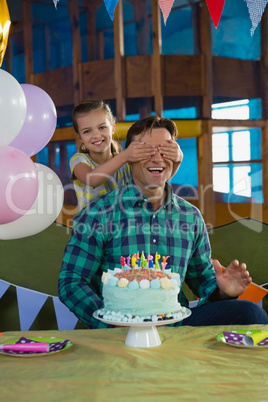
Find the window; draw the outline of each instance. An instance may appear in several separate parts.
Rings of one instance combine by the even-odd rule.
[[[256,128],[247,130],[233,130],[221,132],[220,128],[215,128],[212,139],[213,178],[213,187],[214,191],[221,193],[223,201],[228,202],[263,202],[262,185],[261,138],[261,130]],[[245,99],[239,101],[220,103],[212,106],[212,119],[250,119],[252,112],[252,106],[255,111],[258,101]]]
[[[263,202],[262,187],[262,174],[261,151],[261,133],[260,129],[251,129],[249,130],[232,131],[221,133],[214,133],[212,139],[213,176],[213,188],[215,192],[223,193],[223,201],[227,202],[254,202],[258,203]]]

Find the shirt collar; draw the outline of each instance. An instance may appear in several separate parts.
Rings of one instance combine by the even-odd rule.
[[[130,203],[128,204],[132,207],[133,207],[137,204],[139,204],[145,202],[149,202],[148,198],[146,197],[136,185],[132,177],[127,184],[126,187],[126,191],[123,197],[124,197],[124,202]],[[171,203],[177,207],[179,210],[179,204],[176,196],[173,191],[172,186],[168,183],[166,183],[165,186],[166,193],[167,195],[167,199],[164,205],[162,205],[160,209],[164,208],[165,207]]]

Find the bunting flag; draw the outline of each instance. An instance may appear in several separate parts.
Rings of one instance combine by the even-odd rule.
[[[244,0],[246,1],[250,16],[250,17],[252,24],[251,32],[251,36],[253,35],[256,28],[261,20],[263,13],[267,4],[268,0]]]
[[[118,0],[104,0],[105,5],[109,15],[112,21],[113,21],[115,8],[118,2]]]
[[[165,25],[166,25],[166,22],[169,15],[174,2],[174,0],[159,0],[159,6],[162,12]]]
[[[29,289],[24,288],[20,287],[16,287],[18,304],[20,322],[21,330],[25,331],[29,330],[31,326],[47,299],[48,295],[34,291],[29,291]]]
[[[78,321],[78,318],[60,301],[58,297],[53,297],[53,302],[55,310],[58,327],[59,330],[65,330],[71,328],[69,327],[75,328],[76,325]]]
[[[219,22],[223,11],[225,0],[206,0],[210,15],[214,24],[215,28],[217,28]]]
[[[0,299],[4,296],[8,289],[15,288],[14,294],[15,298],[12,302],[16,303],[18,310],[20,330],[27,331],[31,329],[31,327],[35,321],[42,313],[42,307],[45,307],[46,302],[51,304],[53,310],[46,310],[45,313],[49,312],[48,320],[56,318],[55,324],[58,330],[72,330],[76,327],[78,320],[76,316],[60,301],[58,297],[50,295],[33,290],[21,287],[0,279]],[[1,310],[0,312],[0,319],[1,317]]]
[[[10,283],[6,282],[7,281],[0,280],[0,300],[2,297],[8,289],[10,287]]]
[[[53,0],[53,1],[55,8],[56,10],[57,8],[57,2],[58,4],[59,0]]]

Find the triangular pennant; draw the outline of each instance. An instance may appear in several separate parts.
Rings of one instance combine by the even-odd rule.
[[[225,1],[226,0],[206,0],[210,15],[214,24],[215,28],[217,28],[219,22],[221,17]]]
[[[114,17],[114,14],[115,8],[118,2],[118,0],[104,0],[105,5],[109,15],[111,19],[112,21]]]
[[[57,2],[58,4],[59,0],[53,0],[53,1],[55,8],[56,10],[57,8]]]
[[[58,327],[59,330],[73,330],[78,322],[78,318],[60,301],[58,297],[53,297],[53,300],[55,311]]]
[[[21,330],[25,331],[29,330],[33,322],[37,316],[40,310],[46,301],[48,297],[48,295],[28,289],[20,287],[16,287],[19,313]]]
[[[2,297],[8,289],[9,288],[11,284],[5,281],[1,280],[0,281],[0,300]]]
[[[250,16],[250,17],[252,24],[251,32],[251,36],[253,35],[256,28],[261,20],[264,10],[267,4],[268,0],[244,0],[246,1]]]
[[[166,22],[169,15],[174,2],[174,0],[159,0],[159,6],[162,12],[165,25],[166,25]]]

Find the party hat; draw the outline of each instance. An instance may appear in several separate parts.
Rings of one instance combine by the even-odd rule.
[[[255,346],[268,337],[268,331],[262,331],[264,332],[260,332],[249,335],[245,335],[243,338],[243,344],[247,346]]]

